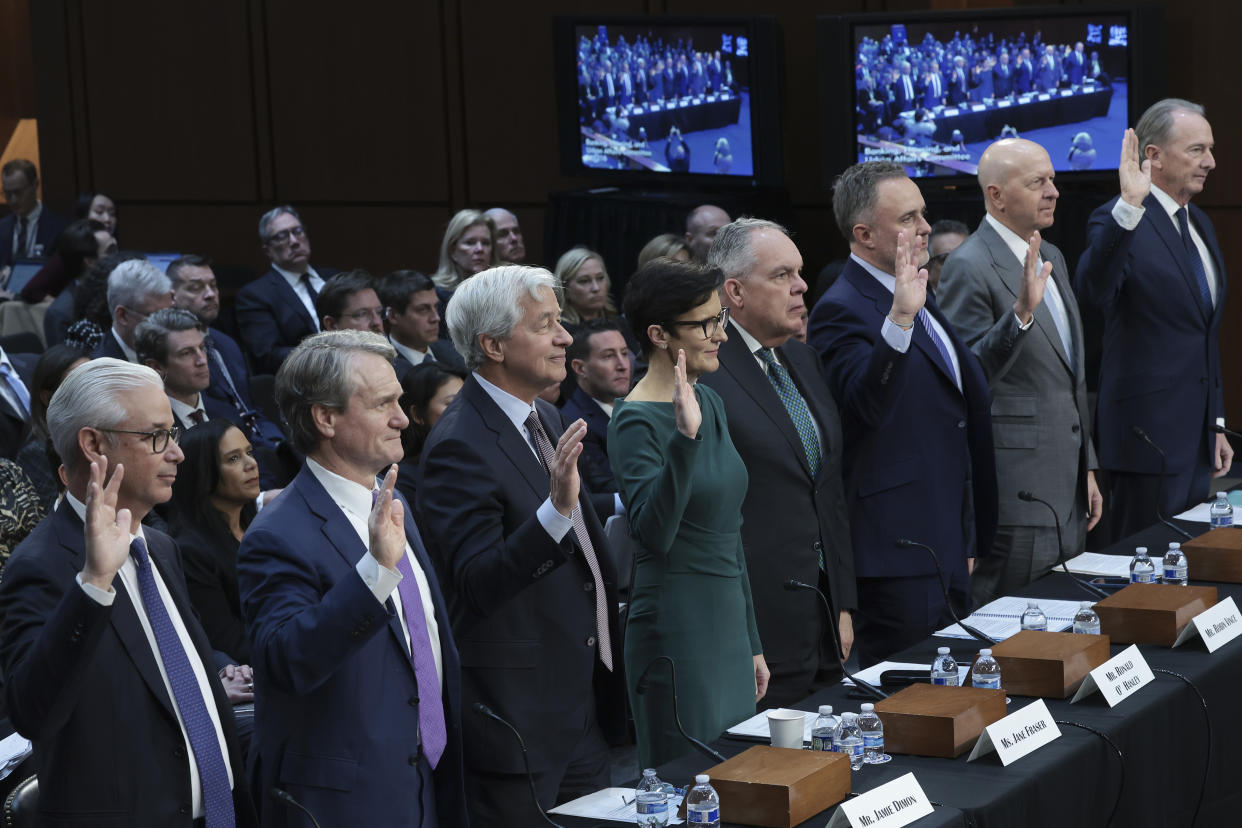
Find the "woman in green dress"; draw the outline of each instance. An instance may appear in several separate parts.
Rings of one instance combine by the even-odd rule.
[[[675,662],[681,720],[688,734],[708,742],[755,712],[756,701],[766,692],[768,673],[757,632],[740,533],[740,513],[748,482],[746,470],[729,437],[722,401],[711,389],[696,384],[698,376],[718,369],[718,346],[726,340],[726,314],[717,298],[720,271],[669,260],[655,260],[639,270],[627,285],[624,309],[649,363],[648,372],[625,399],[617,401],[609,427],[608,452],[638,551],[624,645],[627,684],[636,726],[640,767],[652,767],[686,753],[688,746],[673,721],[670,667],[657,657],[668,656]],[[639,695],[636,684],[650,665],[647,690]]]

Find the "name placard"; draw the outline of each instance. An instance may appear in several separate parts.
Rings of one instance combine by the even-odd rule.
[[[843,801],[825,828],[901,828],[926,815],[933,813],[933,807],[912,772],[908,773],[855,798]]]
[[[1197,635],[1202,638],[1209,653],[1214,652],[1225,644],[1242,634],[1242,617],[1232,595],[1193,618],[1191,623],[1184,628],[1172,646],[1178,646]]]
[[[1061,733],[1043,699],[1038,700],[986,727],[968,758],[971,761],[995,751],[1004,767],[1060,737]]]
[[[1154,675],[1136,645],[1132,645],[1119,654],[1090,672],[1071,701],[1074,704],[1099,689],[1111,708],[1144,686],[1154,680]]]
[[[1012,102],[1008,100],[1002,100],[997,102],[997,108],[1006,108],[1011,106]]]

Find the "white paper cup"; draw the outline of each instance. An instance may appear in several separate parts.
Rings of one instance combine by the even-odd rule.
[[[767,710],[767,716],[772,746],[793,749],[801,749],[803,744],[805,713],[797,710],[777,709]]]

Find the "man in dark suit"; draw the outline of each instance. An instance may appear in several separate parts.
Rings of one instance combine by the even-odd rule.
[[[257,778],[262,781],[264,825],[292,825],[301,818],[269,793],[274,785],[289,792],[325,825],[395,825],[429,827],[465,824],[460,723],[460,665],[435,573],[407,504],[393,493],[401,452],[400,431],[409,423],[399,404],[401,390],[391,367],[392,349],[378,334],[340,330],[311,337],[290,353],[277,377],[277,398],[298,447],[308,458],[292,484],[249,526],[237,559],[243,612],[256,664]]]
[[[172,415],[158,376],[148,368],[102,358],[77,369],[62,383],[47,412],[48,425],[69,477],[65,500],[13,553],[0,584],[0,652],[9,714],[17,731],[34,742],[34,762],[39,784],[37,823],[183,826],[249,826],[258,824],[246,785],[244,759],[237,747],[230,701],[250,698],[244,682],[222,687],[208,641],[190,605],[177,546],[166,536],[140,523],[154,505],[167,501],[182,455],[172,435]]]
[[[1100,310],[1105,320],[1096,421],[1096,440],[1101,468],[1110,470],[1110,511],[1114,537],[1122,538],[1152,523],[1158,514],[1172,515],[1208,496],[1210,479],[1229,473],[1234,452],[1225,436],[1213,430],[1224,423],[1223,386],[1218,337],[1227,297],[1226,267],[1210,219],[1190,200],[1202,191],[1208,173],[1215,168],[1212,131],[1200,105],[1178,99],[1166,99],[1153,104],[1125,136],[1119,172],[1121,195],[1094,211],[1088,223],[1087,247],[1076,269],[1077,294]],[[1146,443],[1143,434],[1163,452]]]
[[[905,112],[913,110],[915,106],[917,92],[915,82],[909,62],[903,61],[900,66],[900,71],[891,86],[895,102],[895,112],[890,113],[890,117],[895,117],[897,113]],[[937,105],[943,101],[936,101]]]
[[[1063,68],[1064,74],[1071,86],[1077,86],[1082,84],[1086,67],[1086,61],[1083,42],[1075,42],[1074,49],[1063,59]]]
[[[24,159],[13,159],[3,165],[0,172],[4,198],[11,211],[9,215],[0,220],[0,272],[20,259],[42,258],[50,254],[54,240],[67,225],[67,221],[44,207],[38,197],[38,176],[34,163]]]
[[[809,321],[809,341],[819,353],[843,416],[847,489],[857,579],[856,646],[862,665],[869,665],[926,637],[949,618],[936,565],[924,549],[896,547],[899,538],[924,543],[936,550],[955,607],[964,611],[969,603],[969,571],[977,549],[990,549],[996,525],[996,484],[987,383],[977,359],[955,334],[926,289],[927,225],[921,193],[899,164],[870,161],[847,169],[834,186],[834,212],[840,230],[850,243],[851,257],[841,275],[816,304]]]
[[[843,442],[840,417],[813,349],[791,338],[800,330],[806,289],[800,253],[783,228],[771,222],[744,218],[720,228],[707,263],[723,271],[722,305],[730,310],[729,337],[720,347],[718,371],[703,375],[700,380],[718,392],[725,405],[730,435],[751,476],[743,510],[742,537],[757,623],[771,677],[763,704],[768,707],[789,706],[841,677],[835,647],[847,658],[853,643],[852,611],[857,604],[853,557],[842,474]],[[826,620],[820,599],[807,591],[791,593],[783,585],[791,578],[822,588],[836,618]]]
[[[1032,90],[1034,69],[1029,48],[1023,48],[1019,53],[1015,63],[1014,72],[1014,91],[1018,94],[1025,94]]]
[[[0,347],[0,456],[12,460],[29,439],[31,427],[30,388],[33,381],[34,369],[40,355],[34,354],[9,354]]]
[[[938,300],[947,318],[980,359],[992,390],[992,413],[999,496],[999,527],[993,548],[980,550],[971,585],[976,606],[1014,591],[1047,573],[1062,555],[1070,559],[1084,550],[1086,534],[1099,520],[1103,504],[1093,471],[1097,464],[1091,441],[1081,318],[1063,256],[1051,242],[1041,241],[1040,232],[1052,225],[1058,195],[1050,155],[1035,142],[1007,138],[991,145],[979,158],[978,177],[988,211],[978,230],[946,260]],[[1016,493],[1024,489],[1049,502],[1056,514],[1040,503],[1020,501]]]
[[[587,424],[587,432],[583,439],[582,467],[589,489],[594,493],[616,493],[617,488],[607,451],[607,432],[615,400],[629,393],[631,382],[630,351],[617,323],[608,319],[590,320],[579,327],[566,353],[570,368],[576,376],[576,389],[562,407],[562,419],[570,421],[581,419]]]
[[[428,276],[417,271],[403,270],[389,274],[379,285],[380,297],[384,305],[389,340],[398,354],[393,366],[401,381],[411,368],[426,361],[444,363],[447,367],[464,370],[464,362],[450,341],[439,338],[441,318],[437,309],[437,298],[434,284]]]
[[[932,109],[941,106],[945,103],[945,83],[939,72],[939,64],[934,62],[922,80],[922,106],[928,109]]]
[[[325,280],[337,271],[325,268],[321,273],[310,265],[311,247],[308,235],[298,213],[292,206],[284,205],[262,215],[259,224],[260,241],[273,266],[270,270],[241,289],[236,298],[236,314],[239,329],[255,372],[273,375],[290,351],[305,337],[320,330],[315,304]]]
[[[525,739],[539,802],[546,808],[610,784],[606,734],[619,735],[622,708],[615,577],[597,516],[580,486],[576,461],[587,426],[579,420],[563,431],[557,410],[536,397],[541,390],[565,379],[564,351],[572,339],[560,324],[554,277],[544,269],[504,265],[477,274],[459,286],[448,308],[448,325],[472,375],[433,429],[423,450],[419,502],[438,571],[442,573],[462,657],[463,702],[467,708],[483,702],[517,728]],[[471,713],[465,720],[468,801],[472,825],[539,826],[544,821],[529,804],[524,754],[511,731],[485,716]]]
[[[131,259],[118,264],[107,277],[107,301],[112,320],[112,326],[92,355],[94,357],[108,357],[138,363],[134,345],[134,332],[141,321],[156,311],[170,306],[172,302],[172,288],[170,279],[156,267],[144,259]]]
[[[1039,91],[1046,92],[1054,91],[1058,88],[1062,75],[1062,69],[1061,62],[1055,52],[1055,47],[1051,44],[1046,44],[1044,52],[1040,59],[1039,65],[1036,74],[1036,87]]]
[[[996,65],[992,70],[995,98],[1007,98],[1012,94],[1014,86],[1013,73],[1008,52],[1002,52]]]

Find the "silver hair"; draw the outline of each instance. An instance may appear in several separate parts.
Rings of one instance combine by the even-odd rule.
[[[391,363],[396,357],[395,349],[383,336],[369,331],[335,330],[320,333],[304,339],[289,355],[279,369],[275,378],[275,398],[296,448],[305,453],[312,451],[323,438],[314,421],[312,408],[316,405],[344,412],[355,389],[353,355],[364,353],[376,354]]]
[[[164,273],[145,259],[133,259],[121,263],[112,270],[107,281],[107,302],[110,314],[115,314],[116,308],[121,305],[136,310],[149,295],[170,294],[172,291],[172,282]]]
[[[743,278],[754,268],[758,260],[751,242],[752,232],[767,229],[778,231],[788,237],[789,231],[780,224],[768,220],[749,217],[743,217],[719,228],[707,255],[707,265],[721,270],[725,278]]]
[[[1146,147],[1151,146],[1163,147],[1169,140],[1173,125],[1175,112],[1183,111],[1205,117],[1205,110],[1203,106],[1183,99],[1173,98],[1166,98],[1155,103],[1144,112],[1135,126],[1135,132],[1138,140],[1140,163],[1146,156]]]
[[[74,469],[85,460],[78,447],[78,433],[84,428],[110,429],[122,424],[129,414],[122,400],[133,392],[149,386],[157,387],[163,394],[164,386],[158,374],[148,367],[108,357],[101,357],[89,361],[72,370],[62,382],[50,400],[46,415],[47,426],[56,451],[68,469]]]
[[[446,309],[446,321],[454,346],[463,357],[468,370],[475,371],[486,361],[479,339],[480,335],[506,340],[521,320],[524,312],[521,302],[524,295],[539,301],[541,288],[548,288],[556,294],[558,284],[553,274],[543,268],[514,265],[504,265],[483,271],[462,283],[453,294]]]
[[[290,205],[282,205],[274,208],[263,214],[259,220],[258,229],[261,244],[266,245],[268,242],[268,231],[272,222],[273,222],[282,215],[291,215],[301,223],[302,221],[300,216],[296,209]]]
[[[139,323],[134,332],[134,348],[140,361],[151,360],[164,364],[168,358],[167,339],[170,333],[191,330],[197,330],[206,335],[206,327],[196,314],[188,310],[170,307],[156,311]]]

